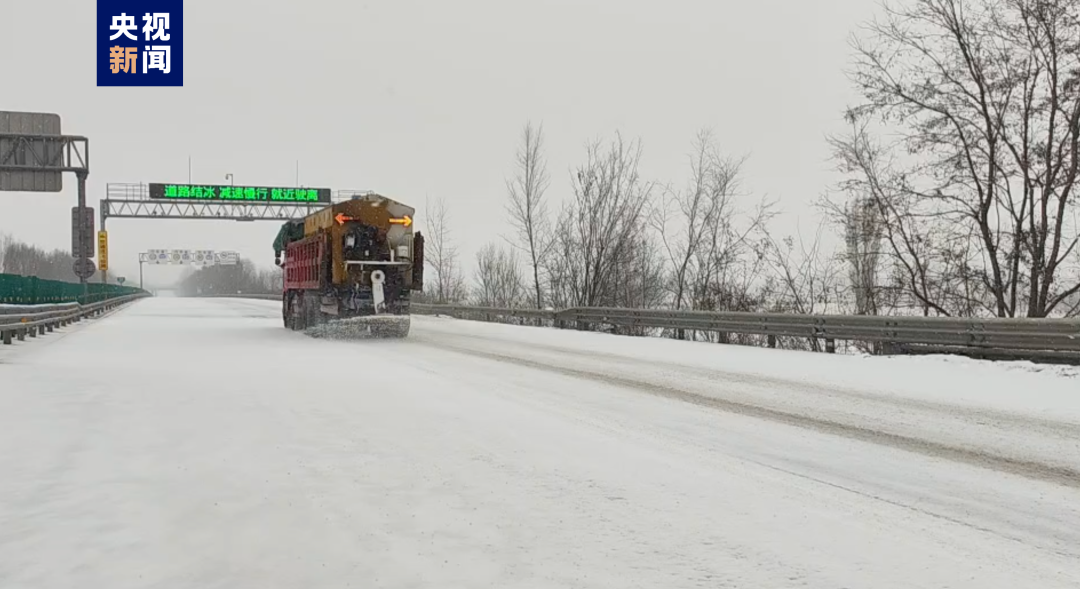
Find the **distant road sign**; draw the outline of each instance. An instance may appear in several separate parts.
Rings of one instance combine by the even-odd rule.
[[[160,264],[167,263],[168,259],[168,254],[167,250],[161,249],[150,249],[145,256],[145,262],[153,264]]]
[[[81,279],[87,279],[94,275],[96,269],[92,260],[85,258],[78,258],[73,265],[73,270],[77,277]]]
[[[47,192],[60,192],[62,188],[62,169],[66,165],[63,150],[64,141],[61,137],[61,119],[59,114],[0,111],[0,191]]]
[[[121,286],[125,283],[126,279],[126,278],[121,276],[116,278],[118,284],[122,285]]]
[[[189,265],[206,267],[217,265],[234,265],[238,263],[238,254],[234,252],[219,252],[211,250],[177,250],[152,249],[138,255],[141,262],[160,265]]]
[[[94,208],[90,207],[83,208],[73,207],[71,211],[72,221],[72,256],[76,258],[93,258],[95,249],[94,240],[95,219]]]
[[[314,202],[331,203],[331,188],[262,187],[246,186],[149,183],[149,197],[153,200],[188,201],[266,202],[295,203]]]
[[[215,252],[206,250],[198,250],[194,252],[193,259],[193,264],[197,265],[206,266],[215,265]]]

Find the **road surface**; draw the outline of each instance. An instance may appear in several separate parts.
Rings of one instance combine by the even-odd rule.
[[[652,340],[417,317],[405,341],[330,341],[284,330],[272,301],[147,299],[105,317],[0,350],[0,588],[513,587],[978,588],[1074,588],[1080,581],[1080,378],[987,367],[982,363],[853,358]]]

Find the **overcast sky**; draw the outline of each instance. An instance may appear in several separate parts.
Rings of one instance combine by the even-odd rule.
[[[509,0],[355,0],[218,0],[185,2],[184,88],[99,88],[95,86],[94,0],[0,1],[0,110],[59,112],[65,132],[90,137],[92,163],[88,195],[95,208],[108,183],[186,182],[190,155],[194,182],[214,183],[233,173],[237,184],[293,185],[298,159],[301,184],[339,189],[371,189],[422,209],[426,198],[445,198],[466,268],[471,270],[476,249],[505,233],[505,180],[511,173],[521,126],[529,119],[544,123],[554,201],[569,192],[569,169],[583,158],[585,141],[615,133],[643,140],[643,174],[659,181],[679,182],[686,176],[688,152],[697,129],[712,126],[727,153],[747,154],[746,189],[777,198],[788,215],[780,231],[792,232],[796,218],[808,232],[815,222],[809,205],[834,178],[824,136],[842,128],[841,111],[856,98],[842,70],[849,64],[848,35],[878,9],[870,0],[664,0],[551,0],[528,2]],[[231,249],[270,267],[277,223],[110,219],[110,265],[128,276],[137,276],[137,253],[150,248]],[[63,193],[0,193],[0,231],[45,247],[70,248],[70,207],[76,203],[75,177],[66,174]]]

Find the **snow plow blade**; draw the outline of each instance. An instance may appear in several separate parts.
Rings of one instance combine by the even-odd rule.
[[[390,338],[406,338],[410,330],[411,320],[410,315],[373,315],[368,316],[329,320],[305,330],[310,336],[331,339],[367,339]]]

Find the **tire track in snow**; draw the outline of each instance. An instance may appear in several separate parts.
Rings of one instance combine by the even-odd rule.
[[[717,398],[677,388],[597,371],[555,365],[503,354],[413,337],[414,343],[444,350],[545,371],[611,384],[704,407],[817,431],[879,445],[892,447],[925,455],[1070,487],[1080,489],[1080,471],[1072,468],[1003,456],[989,452],[949,445],[925,439],[891,433],[832,420],[779,410],[743,402]]]
[[[664,365],[681,374],[699,376],[711,379],[721,377],[726,382],[734,382],[762,389],[767,385],[835,398],[847,398],[897,409],[912,409],[942,413],[954,413],[961,410],[965,417],[980,418],[1016,425],[1028,431],[1037,431],[1059,437],[1080,439],[1080,424],[1055,421],[986,408],[961,406],[929,400],[905,398],[867,393],[851,387],[824,385],[765,375],[739,373],[664,360]],[[580,356],[581,352],[549,344],[499,339],[508,345],[530,348],[570,357]],[[626,365],[640,365],[641,359],[600,351],[589,351],[588,356]],[[490,342],[492,338],[464,333],[455,333],[450,337]],[[440,338],[450,334],[439,333]]]

